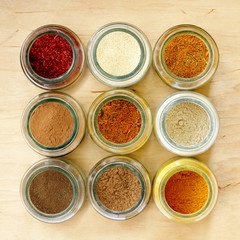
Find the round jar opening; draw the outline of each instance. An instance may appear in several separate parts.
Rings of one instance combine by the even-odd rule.
[[[112,29],[105,32],[98,38],[96,44],[94,47],[94,57],[95,63],[101,73],[108,76],[112,77],[127,78],[132,75],[136,73],[140,68],[142,63],[143,57],[143,46],[140,40],[137,35],[130,31],[126,29],[116,28],[117,29]]]
[[[165,129],[168,136],[171,140],[177,144],[185,147],[188,146],[192,146],[200,144],[205,140],[209,133],[211,125],[210,119],[208,114],[202,106],[195,102],[184,100],[172,106],[168,111],[164,120]]]
[[[204,37],[194,32],[186,31],[182,31],[169,36],[166,40],[162,52],[163,52],[162,56],[163,65],[169,74],[181,79],[188,81],[198,78],[206,73],[209,68],[210,64],[210,59],[212,54],[208,43]]]
[[[28,183],[27,191],[27,195],[29,199],[29,201],[35,209],[43,214],[51,215],[58,214],[64,212],[72,206],[75,192],[73,183],[66,172],[59,168],[54,167],[46,169],[43,169],[32,175]]]
[[[206,204],[208,200],[209,196],[209,188],[207,183],[203,176],[196,172],[191,170],[183,170],[175,173],[168,179],[165,186],[164,193],[165,199],[169,207],[174,211],[181,214],[193,214],[201,210]]]
[[[143,124],[143,116],[139,110],[139,106],[136,106],[136,103],[125,98],[121,97],[115,97],[107,100],[100,104],[100,107],[98,108],[96,120],[97,124],[97,128],[102,137],[107,141],[114,144],[123,144],[128,143],[132,141],[142,132]]]
[[[93,187],[94,195],[96,201],[99,206],[105,211],[110,213],[113,212],[117,212],[123,214],[129,213],[135,210],[143,200],[144,194],[143,188],[144,184],[141,179],[140,174],[136,169],[131,166],[126,166],[122,164],[111,164],[100,171],[97,175],[95,179]]]
[[[70,144],[75,138],[77,133],[77,118],[74,109],[67,103],[59,99],[49,98],[51,99],[46,99],[39,102],[33,107],[29,113],[27,125],[28,133],[32,140],[40,147],[44,149],[53,150],[64,148]]]

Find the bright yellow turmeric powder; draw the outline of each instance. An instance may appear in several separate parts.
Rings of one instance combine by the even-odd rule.
[[[168,181],[165,187],[165,197],[168,204],[173,210],[179,213],[184,214],[191,214],[196,212],[200,210],[205,204],[208,198],[208,186],[204,178],[199,174],[193,171],[181,171],[174,174]]]

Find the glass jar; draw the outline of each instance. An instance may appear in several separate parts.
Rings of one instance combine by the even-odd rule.
[[[193,158],[187,158],[175,157],[162,165],[157,172],[154,179],[153,186],[153,198],[157,206],[162,213],[168,218],[177,222],[186,223],[195,222],[200,220],[206,217],[213,209],[216,203],[218,196],[218,185],[215,177],[212,171],[203,163]],[[176,173],[182,171],[193,171],[197,173],[204,178],[207,184],[208,188],[208,197],[207,201],[203,207],[198,211],[194,213],[190,214],[182,214],[175,211],[169,206],[165,198],[165,187],[169,179]]]
[[[151,111],[147,102],[140,96],[134,92],[130,90],[120,89],[113,89],[115,90],[110,90],[103,93],[95,99],[89,109],[87,122],[88,124],[88,128],[90,136],[95,143],[100,147],[105,150],[117,154],[127,154],[136,150],[143,146],[150,136],[152,129],[152,118]],[[135,138],[128,142],[120,144],[111,142],[103,137],[99,130],[97,121],[98,115],[101,109],[106,103],[118,99],[119,99],[128,101],[135,105],[139,111],[141,115],[142,120],[142,124],[139,132]]]
[[[103,216],[110,219],[115,220],[126,220],[131,218],[139,214],[147,205],[149,201],[151,194],[151,182],[149,174],[143,165],[139,162],[132,158],[125,156],[111,156],[103,159],[95,165],[89,174],[87,186],[88,188],[88,198],[95,210]],[[137,177],[140,183],[141,187],[141,193],[139,199],[135,205],[129,209],[122,211],[114,211],[107,208],[101,203],[98,197],[96,189],[98,180],[104,172],[115,167],[121,167],[126,168],[133,172]]]
[[[181,90],[191,90],[199,87],[205,83],[212,78],[217,69],[219,61],[219,53],[218,48],[213,38],[204,30],[196,26],[187,24],[179,25],[173,27],[169,29],[161,35],[156,44],[154,49],[153,56],[153,65],[156,71],[160,77],[165,83],[174,88]],[[168,68],[166,64],[164,54],[165,56],[165,50],[169,42],[174,38],[183,34],[192,35],[197,37],[203,41],[207,47],[209,54],[209,60],[207,65],[203,72],[196,76],[191,78],[185,78],[179,77],[172,73]]]
[[[202,95],[198,93],[190,91],[183,91],[181,92],[177,92],[170,95],[162,101],[157,110],[156,115],[154,121],[154,127],[155,135],[162,146],[172,153],[182,156],[192,156],[200,154],[204,152],[210,148],[216,139],[218,134],[219,128],[219,119],[217,111],[209,99]],[[208,117],[209,121],[209,130],[207,134],[203,140],[196,145],[184,146],[177,143],[171,139],[167,132],[166,127],[165,121],[168,113],[174,106],[183,102],[190,102],[198,105],[204,109]]]
[[[46,158],[34,164],[27,170],[22,179],[20,188],[21,198],[25,207],[30,214],[35,218],[43,222],[50,223],[58,223],[63,222],[69,219],[75,215],[79,210],[82,206],[84,202],[86,194],[86,180],[84,175],[82,171],[79,167],[69,160],[63,159],[56,159]],[[30,186],[32,181],[38,174],[50,170],[54,170],[59,172],[65,175],[71,183],[73,188],[73,197],[71,202],[69,206],[63,211],[56,214],[49,214],[42,212],[35,207],[30,198],[29,189],[30,191]]]
[[[85,133],[86,125],[84,113],[80,105],[73,98],[66,94],[58,92],[46,92],[37,96],[31,100],[25,108],[23,113],[21,125],[23,135],[25,140],[31,148],[40,154],[51,157],[56,157],[65,155],[74,150],[79,144],[83,138]],[[48,147],[43,145],[36,140],[33,136],[30,130],[30,121],[32,114],[36,108],[42,104],[49,102],[54,102],[59,103],[66,107],[70,112],[73,118],[73,131],[69,139],[64,143],[58,146]]]
[[[41,88],[50,90],[59,89],[67,86],[73,83],[81,74],[83,70],[85,63],[85,55],[83,46],[80,40],[76,34],[69,29],[63,26],[57,25],[47,25],[40,27],[33,31],[27,38],[24,42],[21,49],[20,58],[20,62],[24,73],[29,80],[37,86]],[[33,70],[30,64],[29,57],[30,49],[33,44],[37,39],[46,34],[55,34],[60,36],[64,38],[70,45],[72,49],[73,54],[73,58],[72,63],[70,67],[67,72],[60,76],[56,78],[46,78],[39,75]]]
[[[91,38],[88,44],[87,56],[87,60],[88,66],[91,72],[96,78],[98,80],[104,84],[114,88],[118,88],[127,87],[137,83],[145,76],[149,69],[151,65],[152,57],[152,52],[150,43],[145,34],[141,30],[134,26],[126,23],[117,22],[115,23],[111,23],[104,26],[97,31]],[[139,45],[141,54],[140,56],[140,60],[136,68],[132,71],[124,75],[115,76],[108,73],[102,69],[97,60],[97,54],[96,54],[99,43],[106,35],[113,32],[122,32],[130,34],[137,41]]]

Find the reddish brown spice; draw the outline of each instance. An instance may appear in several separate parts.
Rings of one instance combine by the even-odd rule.
[[[35,41],[31,47],[29,54],[29,58],[30,64],[33,70],[40,76],[46,78],[56,78],[62,75],[67,72],[71,65],[72,64],[73,56],[72,48],[71,47],[67,40],[60,36],[56,34],[47,34],[40,37]]]
[[[139,111],[135,105],[130,102],[125,100],[118,99],[109,102],[105,104],[99,112],[97,121],[99,130],[103,137],[109,141],[113,143],[117,143],[119,144],[126,143],[130,141],[137,136],[140,130],[142,123],[141,115]]]
[[[186,78],[191,78],[196,76],[203,72],[206,67],[208,63],[209,57],[209,53],[206,44],[199,38],[195,36],[191,35],[184,34],[176,37],[171,40],[168,44],[165,51],[164,55],[166,64],[170,71],[174,74],[179,77]]]

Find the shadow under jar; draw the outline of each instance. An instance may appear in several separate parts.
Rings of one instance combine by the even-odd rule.
[[[20,57],[20,61],[23,71],[28,79],[37,86],[41,88],[51,90],[63,88],[73,83],[82,73],[85,63],[85,55],[83,46],[77,35],[69,29],[63,26],[57,25],[45,25],[33,31],[24,42],[21,49]]]
[[[182,156],[192,156],[200,154],[204,152],[210,148],[216,139],[219,131],[219,119],[217,111],[208,98],[198,93],[189,91],[175,92],[162,101],[157,110],[154,122],[154,127],[155,135],[162,146],[172,153]]]
[[[153,198],[160,211],[168,218],[174,221],[182,223],[189,223],[198,221],[206,217],[213,209],[217,201],[218,195],[218,187],[216,179],[212,171],[207,166],[207,165],[193,158],[187,158],[175,157],[164,164],[160,167],[155,176],[153,184]]]
[[[106,151],[118,154],[126,154],[135,151],[145,144],[151,134],[152,128],[152,115],[148,104],[142,97],[130,90],[120,89],[106,91],[96,98],[89,109],[88,116],[88,128],[90,136],[97,145]]]
[[[74,150],[79,144],[84,136],[86,126],[84,113],[80,105],[73,98],[66,94],[58,92],[46,92],[37,96],[30,101],[24,110],[21,125],[24,138],[30,147],[37,152],[45,156],[54,157],[65,155]]]
[[[219,55],[218,48],[213,38],[204,30],[196,26],[187,24],[175,26],[167,30],[158,40],[155,46],[153,54],[153,66],[160,77],[165,83],[174,88],[181,90],[191,90],[199,87],[212,78],[217,69],[219,61]]]
[[[147,205],[149,201],[151,193],[151,182],[149,174],[143,165],[139,162],[127,156],[112,156],[103,159],[95,165],[89,174],[88,181],[88,197],[92,205],[96,211],[105,217],[114,220],[127,220],[139,214]]]
[[[151,46],[145,34],[138,28],[130,24],[117,22],[118,23],[111,23],[100,28],[91,38],[88,44],[87,61],[90,70],[96,79],[108,86],[118,88],[127,87],[137,83],[145,76],[151,66],[152,54]]]
[[[47,223],[59,223],[68,220],[76,214],[82,206],[84,202],[86,194],[86,179],[81,169],[69,160],[63,159],[56,159],[46,158],[34,164],[27,170],[22,179],[20,190],[22,200],[24,205],[27,210],[34,218]]]

